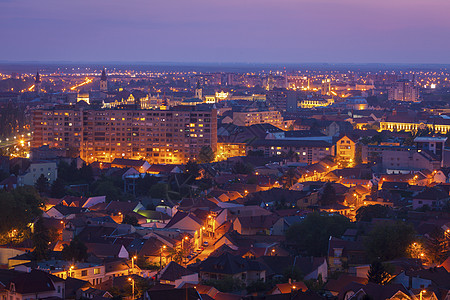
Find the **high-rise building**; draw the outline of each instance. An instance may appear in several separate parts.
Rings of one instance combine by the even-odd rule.
[[[108,87],[107,89],[107,77],[105,67],[102,71],[102,72],[100,80],[100,91],[107,91]]]
[[[414,82],[410,80],[406,79],[402,79],[395,82],[391,87],[388,92],[388,99],[390,100],[401,101],[407,101],[411,102],[413,101],[417,101],[419,97],[419,90],[417,86],[415,86]]]
[[[89,163],[95,161],[110,162],[116,158],[145,159],[152,163],[185,163],[190,159],[195,159],[203,146],[210,146],[215,153],[217,146],[217,113],[215,109],[203,107],[177,107],[167,110],[113,109],[100,109],[82,108],[78,106],[67,106],[48,110],[34,110],[32,124],[34,133],[31,144],[32,148],[49,145],[49,147],[64,148],[72,153],[78,150],[81,158]]]

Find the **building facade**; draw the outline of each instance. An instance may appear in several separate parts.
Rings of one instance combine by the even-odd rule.
[[[31,147],[39,147],[43,145],[71,150],[78,150],[81,158],[89,163],[95,161],[110,162],[117,158],[144,159],[152,163],[185,163],[190,159],[195,159],[200,150],[204,146],[210,146],[215,153],[217,149],[217,113],[215,109],[207,109],[203,110],[197,107],[179,107],[167,110],[111,109],[112,110],[78,109],[72,107],[65,107],[48,110],[34,110],[32,124],[34,132]]]

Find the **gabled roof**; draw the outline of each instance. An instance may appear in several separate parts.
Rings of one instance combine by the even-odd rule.
[[[209,257],[205,260],[200,263],[199,268],[200,272],[216,273],[229,275],[236,274],[252,270],[253,271],[259,271],[264,270],[263,265],[256,261],[252,260],[245,259],[238,256],[234,256],[229,253],[225,253],[217,257]]]
[[[405,271],[405,274],[410,277],[417,277],[430,280],[438,287],[450,289],[450,274],[445,268],[441,266],[442,267],[433,267],[428,269],[416,270],[409,270]]]
[[[144,160],[137,160],[122,158],[115,158],[111,164],[113,165],[117,165],[127,167],[143,167],[147,162]]]
[[[202,226],[203,224],[197,217],[190,213],[186,213],[184,212],[178,211],[170,221],[165,227],[166,228],[171,228],[173,227],[182,220],[186,218],[188,218],[199,224],[199,226]]]
[[[61,213],[61,214],[65,216],[79,213],[83,211],[82,208],[78,207],[71,207],[60,204],[52,207],[50,210],[54,209]]]
[[[194,272],[184,267],[173,261],[171,261],[160,273],[160,280],[173,281],[180,279],[184,276],[194,274]]]
[[[150,300],[163,300],[174,299],[193,300],[197,300],[201,299],[200,295],[198,293],[195,288],[190,288],[184,289],[178,289],[158,290],[154,290],[152,289],[147,291],[148,296]]]
[[[338,297],[339,300],[343,300],[347,291],[352,291],[355,293],[361,290],[366,294],[371,296],[375,300],[384,300],[388,299],[392,297],[400,291],[401,292],[409,296],[408,290],[401,284],[394,284],[380,285],[370,282],[365,285],[357,282],[352,282],[343,288],[339,294]]]
[[[19,275],[10,282],[15,284],[15,291],[20,294],[30,294],[55,291],[55,288],[53,282],[63,280],[55,276],[49,274],[43,271],[35,270],[30,271],[32,272],[27,273],[23,273]]]
[[[437,200],[448,199],[449,197],[449,195],[440,189],[435,187],[430,187],[432,188],[425,188],[424,190],[414,197],[414,199],[431,200]]]
[[[118,257],[119,254],[123,246],[122,244],[113,244],[93,243],[87,243],[85,244],[88,249],[88,253],[91,253],[98,257]]]

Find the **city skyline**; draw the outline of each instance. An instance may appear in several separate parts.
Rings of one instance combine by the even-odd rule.
[[[442,0],[426,1],[384,1],[359,3],[353,0],[348,0],[337,3],[330,1],[254,1],[218,3],[200,0],[185,2],[175,0],[158,3],[135,2],[79,1],[72,3],[61,3],[53,0],[35,1],[7,1],[0,1],[0,31],[6,46],[0,49],[0,56],[3,61],[102,61],[141,62],[265,63],[307,63],[316,62],[339,63],[450,63],[450,59],[447,54],[450,44],[444,37],[450,33],[450,22],[444,14],[450,7],[450,3]]]

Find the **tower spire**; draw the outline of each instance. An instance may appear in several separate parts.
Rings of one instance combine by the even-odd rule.
[[[107,77],[105,68],[103,68],[102,73],[100,79],[100,91],[107,91]]]

